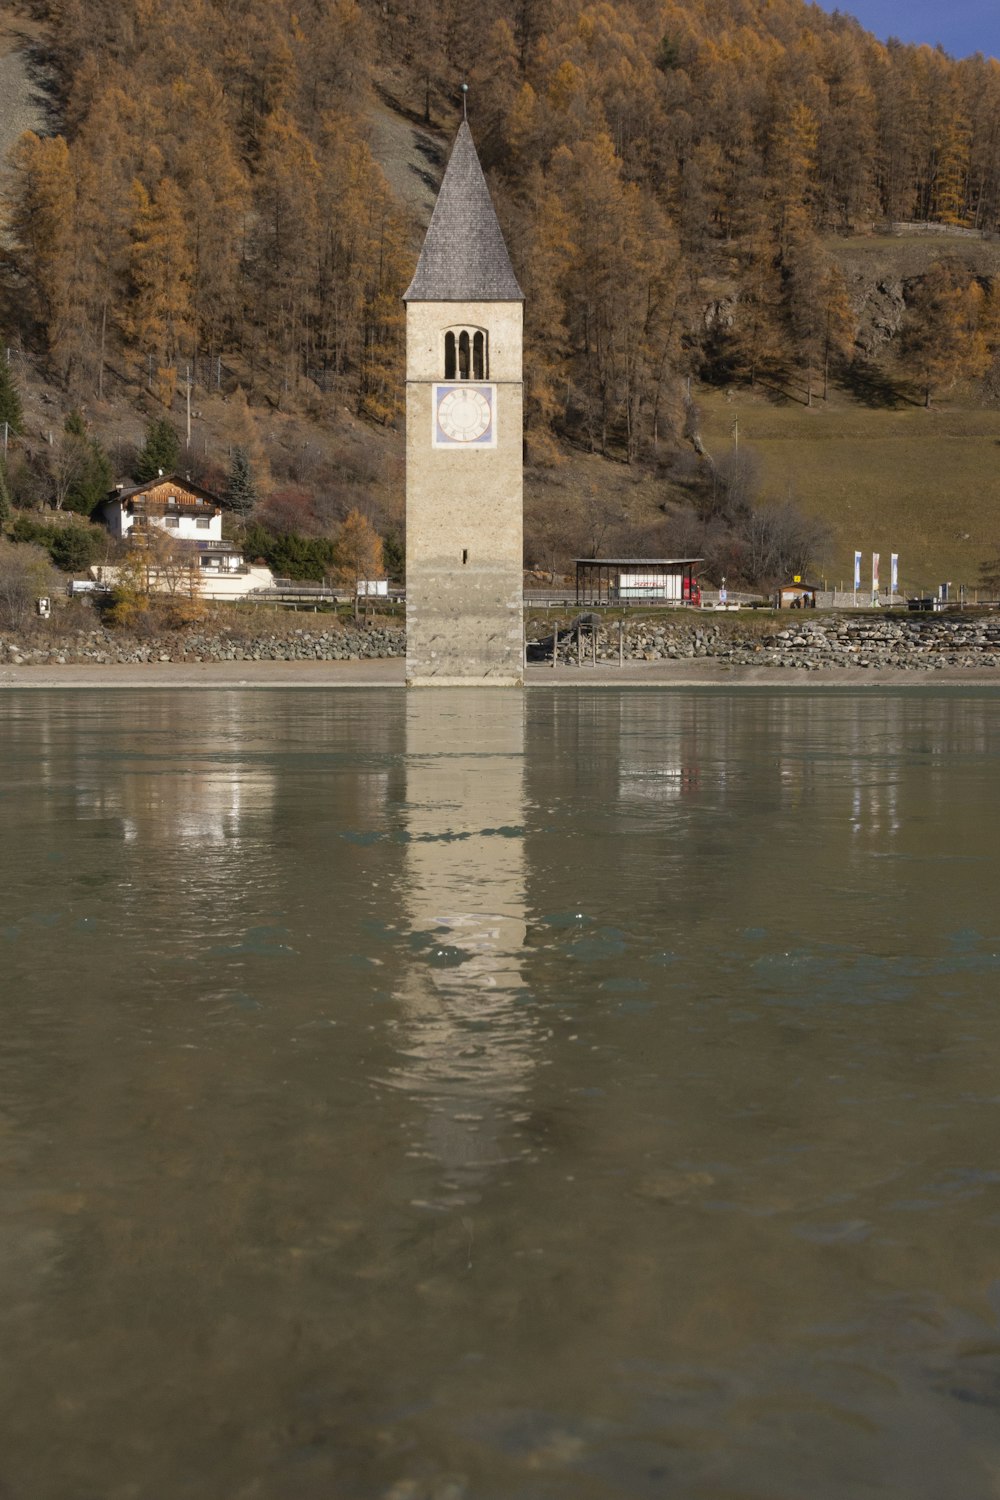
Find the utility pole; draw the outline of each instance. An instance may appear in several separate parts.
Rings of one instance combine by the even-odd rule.
[[[98,400],[103,401],[104,393],[105,353],[108,298],[105,297],[102,310],[102,314],[98,384]]]
[[[732,432],[734,447],[734,453],[738,453],[739,439],[739,422],[738,413],[734,415]]]
[[[190,363],[186,367],[186,447],[190,451],[191,443],[191,394],[192,388]]]

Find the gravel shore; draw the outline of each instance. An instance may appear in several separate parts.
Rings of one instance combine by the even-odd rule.
[[[129,665],[0,666],[0,690],[129,689],[289,689],[404,688],[404,661],[397,659],[332,661],[153,662]],[[604,664],[596,666],[530,665],[526,673],[527,688],[591,689],[618,688],[711,688],[744,689],[784,687],[800,690],[859,689],[1000,688],[1000,667],[947,667],[928,675],[895,668],[868,669],[832,667],[816,672],[769,666],[742,666],[711,659],[678,661],[630,662],[623,667]]]

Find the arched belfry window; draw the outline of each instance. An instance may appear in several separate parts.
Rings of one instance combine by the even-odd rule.
[[[459,327],[444,331],[444,379],[449,380],[473,380],[481,381],[489,379],[488,354],[488,334],[484,329]]]

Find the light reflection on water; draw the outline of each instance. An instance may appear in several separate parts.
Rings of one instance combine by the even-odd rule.
[[[0,1095],[0,1398],[8,1418],[0,1491],[37,1500],[159,1495],[439,1500],[660,1495],[762,1499],[993,1496],[1000,1480],[997,1234],[1000,1224],[997,854],[993,824],[1000,702],[991,692],[798,692],[264,693],[10,693],[2,703]]]
[[[399,1015],[393,1035],[400,1056],[387,1081],[426,1103],[427,1121],[418,1122],[411,1152],[441,1166],[443,1191],[416,1205],[441,1208],[478,1201],[477,1185],[515,1149],[504,1137],[515,1104],[527,1091],[540,1049],[539,1021],[522,976],[525,933],[524,700],[521,694],[478,695],[469,707],[459,695],[408,694],[406,708],[405,907],[414,961],[403,969],[398,989]]]

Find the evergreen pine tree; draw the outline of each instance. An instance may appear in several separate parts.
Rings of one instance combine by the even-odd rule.
[[[70,491],[82,473],[87,459],[87,447],[83,419],[75,410],[65,421],[62,436],[43,453],[43,461],[49,488],[49,498],[55,510],[60,511],[66,507]]]
[[[238,445],[233,450],[231,463],[223,498],[226,505],[244,519],[248,517],[258,499],[256,483],[252,465],[246,449]]]
[[[176,470],[180,457],[180,441],[168,418],[162,418],[152,421],[147,429],[145,444],[138,454],[133,477],[141,484],[156,478],[161,471],[165,476]]]
[[[396,531],[389,531],[383,539],[383,566],[390,579],[398,583],[405,583],[405,544]]]
[[[20,395],[7,359],[0,354],[0,424],[7,423],[8,437],[23,433],[23,416]]]
[[[85,478],[79,489],[81,508],[87,515],[91,515],[99,504],[108,496],[114,481],[111,460],[100,442],[94,438],[88,440],[89,455]]]

